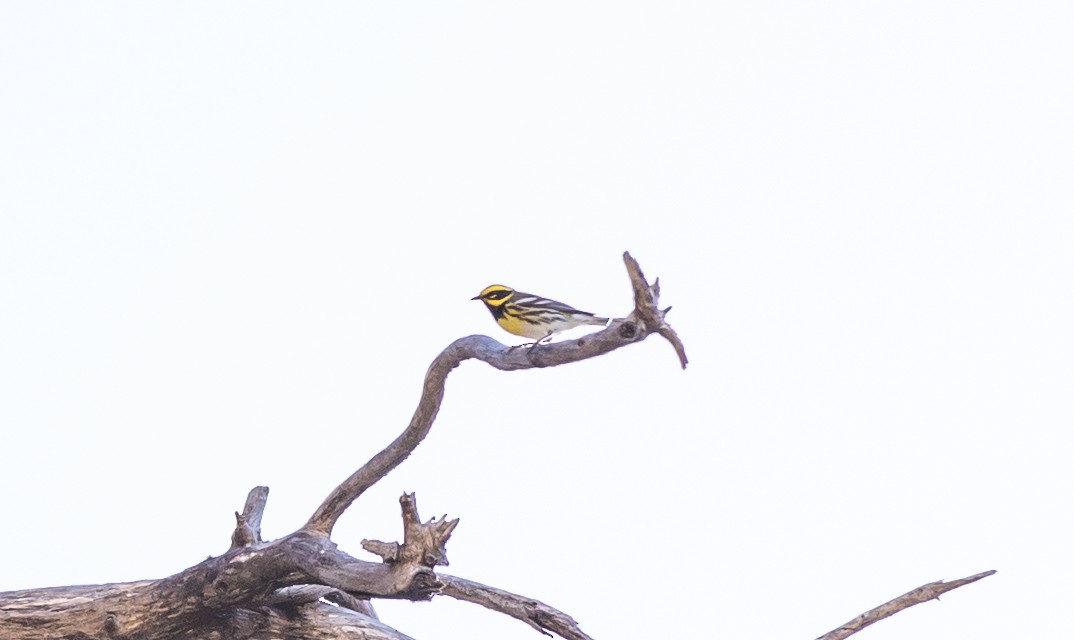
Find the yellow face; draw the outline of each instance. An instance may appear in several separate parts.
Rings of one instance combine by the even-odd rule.
[[[482,301],[501,328],[513,334],[537,340],[542,340],[558,332],[585,325],[597,325],[606,323],[608,318],[597,318],[591,313],[580,311],[562,303],[530,294],[517,291],[504,285],[490,285],[472,299]]]
[[[471,300],[481,300],[489,310],[496,321],[502,328],[513,334],[534,339],[544,338],[548,334],[548,330],[531,322],[523,321],[519,316],[506,313],[506,305],[517,294],[512,288],[502,285],[489,285]]]

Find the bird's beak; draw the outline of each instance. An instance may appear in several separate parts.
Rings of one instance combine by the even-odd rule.
[[[472,298],[470,299],[473,300],[477,300],[481,299],[481,296],[479,295]]]

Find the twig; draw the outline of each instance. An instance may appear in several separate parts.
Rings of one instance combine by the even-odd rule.
[[[836,629],[821,636],[818,640],[842,640],[872,624],[910,607],[934,599],[938,599],[940,595],[954,589],[977,581],[994,574],[996,570],[989,570],[966,578],[945,582],[941,580],[924,585],[860,615]]]
[[[512,348],[486,336],[470,336],[456,340],[436,357],[427,372],[418,406],[407,428],[390,444],[367,462],[330,493],[303,528],[307,532],[330,535],[338,519],[357,498],[406,459],[427,435],[440,407],[447,375],[465,359],[478,359],[498,369],[508,371],[555,366],[592,358],[640,341],[654,333],[659,333],[671,342],[684,368],[687,362],[684,349],[676,334],[664,320],[667,310],[658,309],[659,284],[648,285],[636,261],[626,252],[623,256],[634,292],[635,308],[628,317],[614,320],[603,330],[577,339],[523,349]]]
[[[544,635],[551,636],[551,631],[568,640],[592,640],[589,636],[580,630],[576,621],[568,615],[539,601],[443,573],[437,575],[443,584],[440,594],[477,604],[520,620]]]

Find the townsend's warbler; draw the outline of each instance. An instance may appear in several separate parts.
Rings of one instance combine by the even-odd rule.
[[[591,313],[578,310],[563,303],[531,294],[517,291],[502,285],[489,285],[471,300],[481,300],[489,310],[496,321],[503,329],[513,334],[533,339],[539,343],[551,337],[556,333],[584,325],[606,325],[609,319],[595,316]]]

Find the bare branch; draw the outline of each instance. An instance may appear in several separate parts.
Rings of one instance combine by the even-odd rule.
[[[345,592],[337,590],[333,590],[323,596],[324,599],[337,605],[363,614],[375,620],[380,620],[370,600],[357,598]]]
[[[305,584],[286,587],[278,590],[265,599],[262,604],[273,606],[285,605],[294,607],[313,603],[323,599],[345,608],[356,611],[374,619],[379,619],[369,600],[358,598],[334,588],[322,585]]]
[[[542,634],[551,636],[551,631],[568,640],[592,640],[589,636],[580,630],[576,621],[568,615],[539,601],[443,573],[438,575],[443,585],[440,594],[477,604],[498,612],[506,614],[524,622]]]
[[[517,617],[544,634],[552,630],[568,640],[590,640],[569,616],[538,601],[454,577],[440,578],[432,568],[447,564],[446,544],[458,522],[445,516],[421,523],[413,495],[407,493],[400,499],[404,524],[403,544],[365,541],[362,546],[382,557],[381,563],[358,560],[339,550],[329,537],[339,517],[359,496],[407,458],[428,433],[442,403],[446,378],[463,360],[476,359],[506,371],[556,366],[600,356],[658,333],[671,341],[685,367],[685,354],[680,341],[664,320],[667,310],[658,309],[660,283],[648,284],[636,261],[627,253],[624,259],[634,293],[635,309],[626,317],[613,320],[601,331],[573,340],[527,348],[510,347],[486,336],[469,336],[454,341],[435,358],[426,374],[420,400],[409,425],[396,439],[332,491],[301,529],[280,539],[264,543],[259,532],[269,489],[257,486],[249,493],[242,513],[238,513],[229,551],[162,580],[43,591],[0,593],[0,607],[10,614],[2,624],[22,630],[33,629],[32,638],[86,637],[172,638],[196,628],[203,636],[249,637],[257,624],[267,624],[275,637],[316,637],[314,632],[299,634],[288,628],[303,616],[326,638],[364,637],[360,628],[375,629],[371,638],[405,638],[400,633],[376,623],[375,615],[366,601],[371,598],[423,600],[441,593]],[[340,604],[342,608],[320,602],[321,598]]]
[[[660,310],[658,306],[660,292],[659,277],[649,286],[637,262],[628,252],[624,252],[623,257],[631,282],[634,293],[635,305],[635,314],[643,321],[650,332],[654,331],[658,333],[671,343],[679,358],[681,366],[685,369],[688,362],[683,344],[674,331],[665,321],[665,317],[671,307]]]
[[[262,604],[273,606],[285,605],[290,606],[299,606],[316,602],[337,590],[323,585],[303,584],[285,587],[277,590],[263,600]]]
[[[231,550],[254,545],[262,542],[260,529],[263,513],[266,505],[269,488],[264,486],[259,486],[252,489],[249,493],[242,513],[235,512],[236,522],[236,527],[232,535]]]
[[[290,571],[278,579],[281,583],[300,584],[308,583],[324,585],[355,596],[419,600],[428,600],[439,590],[440,583],[432,569],[422,564],[409,562],[379,563],[360,560],[341,551],[325,536],[300,531],[274,543],[288,541],[287,549],[281,552],[290,565],[281,565]]]
[[[625,252],[624,259],[634,292],[635,310],[626,318],[613,320],[606,329],[577,339],[525,348],[510,347],[486,336],[471,336],[458,339],[440,353],[427,371],[419,404],[407,428],[391,443],[340,484],[318,508],[303,529],[309,532],[330,535],[339,517],[364,492],[406,459],[427,435],[441,405],[447,375],[465,359],[478,359],[498,369],[508,371],[563,365],[595,357],[643,340],[653,333],[659,333],[671,342],[684,369],[687,361],[682,343],[664,319],[667,310],[658,310],[659,284],[649,285],[635,260]]]
[[[385,563],[406,563],[423,565],[430,568],[440,565],[447,566],[446,543],[459,520],[447,520],[446,515],[439,519],[434,518],[425,524],[421,523],[418,513],[414,494],[404,493],[400,500],[404,525],[404,541],[403,545],[372,540],[363,540],[362,545],[364,549],[381,557]]]
[[[996,570],[989,570],[966,578],[945,582],[941,580],[921,586],[888,602],[862,614],[838,628],[823,635],[817,640],[842,640],[872,624],[910,607],[934,599],[938,599],[940,595],[954,589],[977,581],[994,574]]]
[[[398,561],[401,544],[394,542],[386,542],[365,539],[360,543],[364,550],[380,557],[384,563],[394,563]]]

